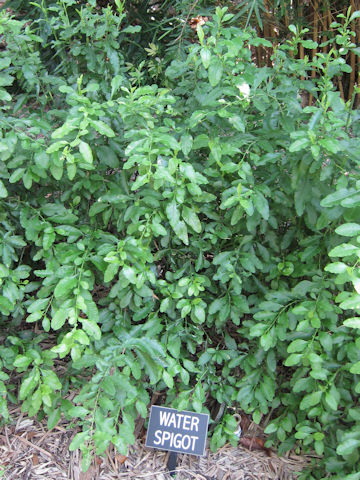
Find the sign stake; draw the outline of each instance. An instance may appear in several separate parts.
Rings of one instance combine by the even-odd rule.
[[[171,476],[175,476],[176,474],[177,455],[177,453],[172,451],[170,451],[168,462],[167,464],[168,470]]]

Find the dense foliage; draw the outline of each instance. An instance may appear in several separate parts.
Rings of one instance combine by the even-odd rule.
[[[271,67],[257,67],[252,61],[252,50],[260,45],[271,46],[253,30],[226,26],[233,16],[221,7],[181,49],[170,45],[165,58],[157,59],[154,45],[144,52],[141,67],[133,63],[134,43],[141,46],[141,26],[128,24],[122,3],[98,9],[93,1],[80,6],[73,0],[32,4],[34,21],[17,20],[4,11],[0,15],[0,174],[1,217],[0,266],[0,416],[9,422],[7,402],[21,402],[23,412],[48,418],[48,428],[54,427],[62,414],[81,428],[69,448],[82,450],[84,470],[90,465],[92,453],[103,454],[111,441],[122,454],[134,440],[134,423],[138,415],[146,418],[151,395],[157,390],[164,404],[197,411],[215,411],[218,404],[226,406],[222,421],[211,425],[211,449],[236,440],[234,410],[245,410],[258,423],[266,421],[267,444],[285,450],[315,451],[320,458],[302,478],[359,479],[360,431],[360,329],[359,220],[360,196],[360,117],[350,101],[346,105],[332,84],[335,77],[348,69],[343,56],[356,49],[348,26],[360,13],[350,11],[332,26],[338,30],[326,53],[319,53],[313,61],[295,56],[303,42],[301,30],[291,24],[289,41],[274,47]],[[314,104],[303,108],[303,98],[312,95]],[[310,80],[309,71],[316,68],[318,78]]]

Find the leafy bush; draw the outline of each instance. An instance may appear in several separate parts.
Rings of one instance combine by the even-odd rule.
[[[1,13],[0,33],[7,47],[0,51],[1,84],[0,151],[1,170],[0,323],[4,345],[0,346],[0,415],[8,422],[7,402],[21,402],[23,412],[48,418],[48,428],[54,427],[62,414],[81,428],[69,447],[82,450],[84,470],[90,465],[92,453],[102,454],[111,442],[123,454],[134,440],[134,423],[139,414],[145,419],[152,391],[161,392],[162,402],[176,408],[207,412],[220,404],[227,406],[222,422],[211,425],[211,449],[216,449],[229,440],[235,443],[233,407],[246,411],[258,423],[267,417],[268,446],[277,445],[281,454],[291,448],[315,451],[323,460],[301,478],[322,478],[325,472],[347,480],[359,478],[360,414],[357,398],[360,391],[359,287],[358,260],[360,254],[358,217],[360,182],[357,166],[360,152],[359,113],[343,102],[333,86],[333,78],[348,68],[342,57],[355,48],[348,25],[360,12],[348,13],[330,52],[319,54],[314,62],[294,57],[302,41],[300,30],[291,25],[292,39],[274,48],[273,67],[257,68],[252,62],[252,48],[270,44],[252,31],[225,26],[232,17],[225,8],[217,8],[213,20],[197,30],[198,38],[182,55],[172,56],[160,84],[134,86],[128,43],[140,28],[126,25],[122,8],[97,10],[91,2],[76,12],[85,22],[73,20],[65,13],[75,2],[64,0],[41,10],[44,14],[30,25]],[[61,60],[57,69],[45,55],[47,41],[36,28],[53,8],[63,12],[47,22],[52,31],[51,44]],[[314,106],[302,108],[302,95],[309,93],[316,99]],[[23,373],[19,389],[12,382],[12,372]],[[319,80],[308,80],[310,68],[317,68]]]

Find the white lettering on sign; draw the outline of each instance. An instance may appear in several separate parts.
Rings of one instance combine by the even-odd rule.
[[[199,418],[188,415],[186,415],[179,413],[164,411],[160,411],[160,425],[167,427],[171,426],[178,429],[182,429],[187,430],[194,431],[198,432]]]
[[[180,433],[168,432],[169,431],[156,430],[154,435],[157,441],[154,441],[154,445],[161,447],[164,447],[166,445],[167,448],[180,448],[184,450],[190,450],[188,449],[194,450],[196,441],[200,438],[197,436],[189,435]],[[170,444],[166,444],[168,442]]]

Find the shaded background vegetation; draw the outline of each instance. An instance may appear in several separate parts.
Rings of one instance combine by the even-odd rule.
[[[125,0],[124,5],[129,25],[141,25],[141,31],[128,47],[129,58],[135,59],[133,63],[141,64],[144,55],[153,56],[153,77],[161,75],[163,60],[176,53],[180,55],[188,44],[194,42],[194,32],[198,18],[204,17],[211,18],[217,5],[227,6],[230,12],[234,14],[230,24],[240,27],[250,26],[255,29],[258,35],[270,41],[275,45],[282,42],[289,37],[289,25],[293,24],[307,30],[303,37],[318,42],[320,46],[315,48],[307,48],[301,45],[296,55],[300,58],[308,57],[311,61],[318,52],[327,53],[335,35],[334,28],[331,24],[338,21],[337,15],[345,13],[350,6],[353,11],[360,9],[360,0],[314,0],[265,0],[227,1],[223,2],[204,0]],[[359,57],[352,50],[345,58],[352,71],[336,77],[336,85],[344,100],[351,100],[354,89],[359,80]],[[5,7],[9,8],[20,18],[38,18],[40,10],[30,2],[23,0],[7,0]],[[253,59],[258,66],[271,65],[271,58],[273,47],[258,46],[253,49]],[[360,19],[355,19],[351,26],[355,33],[354,42],[360,44]],[[42,37],[48,41],[50,33],[39,15],[39,32]],[[109,6],[116,10],[116,0],[97,0],[96,5],[100,8]],[[77,0],[72,11],[86,4],[86,0]],[[56,0],[42,0],[42,6],[56,4]],[[353,99],[354,106],[358,106],[360,101],[359,94]],[[305,99],[309,105],[312,101],[312,97]],[[311,73],[312,78],[316,75],[315,68]],[[50,50],[47,54],[52,57]],[[148,48],[147,54],[144,48]]]

